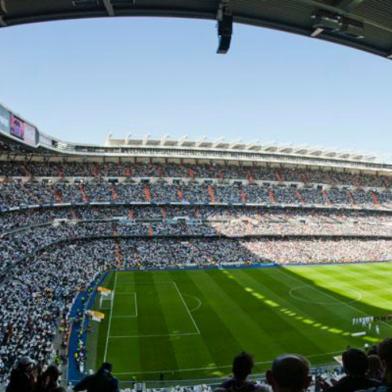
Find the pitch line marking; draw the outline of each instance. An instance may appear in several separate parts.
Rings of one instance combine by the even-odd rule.
[[[203,367],[198,368],[176,369],[148,371],[138,372],[128,372],[112,373],[115,375],[142,374],[147,374],[164,373],[183,372],[187,372],[203,370],[211,370],[231,368],[232,364],[228,365]],[[343,351],[336,351],[334,352],[330,352],[321,354],[305,355],[307,359],[308,358],[312,358],[325,356],[332,355],[341,354]],[[255,362],[255,365],[272,364],[273,359],[267,361]]]
[[[299,296],[294,294],[294,292],[303,288],[310,287],[312,286],[303,285],[302,286],[298,286],[290,289],[289,292],[290,297],[291,297],[296,300],[306,303],[320,305],[335,305],[339,303],[339,302],[342,303],[349,304],[362,300],[363,296],[359,291],[352,289],[348,289],[346,290],[350,291],[355,294],[357,298],[351,300],[347,302],[340,301],[336,298],[334,302],[316,301],[310,300],[306,298],[302,298]],[[335,288],[338,286],[331,286]],[[316,291],[316,288],[312,288],[315,289]]]
[[[197,302],[197,304],[194,308],[190,309],[190,312],[194,312],[198,310],[202,305],[202,301],[197,297],[192,295],[186,294],[184,294],[182,295],[190,298],[194,298]]]
[[[117,319],[132,318],[137,318],[138,316],[138,309],[137,300],[137,296],[136,292],[133,292],[134,296],[134,314],[124,315],[116,315],[111,318]],[[120,294],[124,294],[122,293],[117,293],[117,295]]]
[[[313,286],[309,284],[305,284],[302,286],[307,286],[319,291],[321,293],[326,296],[331,298],[335,301],[339,302],[341,304],[346,306],[350,308],[356,312],[358,312],[364,315],[366,315],[366,313],[358,308],[351,305],[338,299],[332,295],[325,293],[320,289],[319,289],[315,286]],[[276,270],[286,277],[290,278],[293,280],[303,283],[300,279],[284,273],[280,270]],[[392,325],[389,324],[384,321],[380,322],[392,329]]]
[[[188,306],[185,301],[175,281],[172,281],[173,284],[177,291],[180,298],[183,303],[186,310],[198,334],[200,335],[200,331],[198,326],[191,313]]]
[[[131,335],[121,335],[123,336],[118,335],[114,335],[110,336],[110,339],[134,338],[138,338],[159,337],[169,337],[174,336],[172,337],[179,336],[193,336],[200,335],[200,333],[194,332],[185,333],[187,332],[183,333],[179,333],[159,334],[149,334],[143,335],[144,334]]]
[[[114,280],[113,292],[112,301],[112,305],[110,310],[110,314],[109,318],[108,327],[106,339],[105,350],[104,358],[104,362],[106,362],[108,349],[110,334],[112,318],[113,314],[114,302],[116,288],[117,282],[117,272],[114,272],[115,275]]]
[[[133,317],[138,317],[138,311],[137,296],[135,291],[134,294],[134,298],[135,312],[135,316]]]

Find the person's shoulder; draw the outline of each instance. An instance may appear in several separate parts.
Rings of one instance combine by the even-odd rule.
[[[219,388],[226,389],[230,387],[231,387],[234,382],[234,380],[233,379],[229,379],[225,381],[217,388]]]
[[[341,379],[335,384],[326,389],[327,392],[338,392],[346,390],[347,384],[348,382],[347,377],[344,377]]]
[[[392,392],[392,388],[390,385],[386,385],[381,383],[380,384],[367,389],[364,389],[356,392]]]
[[[372,378],[368,378],[367,380],[368,384],[368,388],[379,387],[383,385],[379,380]]]
[[[250,381],[246,381],[242,383],[238,384],[234,379],[230,379],[221,384],[219,387],[215,389],[215,392],[235,392],[233,391],[240,392],[256,392],[260,391],[261,392],[267,390],[262,386]]]
[[[234,383],[234,381],[233,379],[229,379],[225,381],[224,381],[220,386],[214,389],[214,392],[225,392],[231,389]]]
[[[83,380],[83,381],[88,382],[96,379],[97,377],[97,375],[95,374],[90,374],[92,375],[87,375]]]

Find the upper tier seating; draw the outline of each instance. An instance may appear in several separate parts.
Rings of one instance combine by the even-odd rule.
[[[258,181],[273,182],[289,182],[310,184],[347,185],[358,187],[390,187],[392,183],[391,177],[386,176],[363,174],[351,174],[351,173],[298,168],[294,169],[284,168],[207,165],[146,164],[118,163],[100,163],[70,162],[64,163],[48,162],[18,162],[0,161],[0,176],[17,177],[96,177],[172,178],[232,180],[246,180],[250,182]]]
[[[382,205],[388,207],[392,202],[392,193],[387,190],[373,190],[337,188],[324,189],[314,188],[302,188],[280,185],[275,186],[257,185],[211,185],[196,182],[175,184],[171,184],[161,181],[149,184],[137,183],[126,183],[114,184],[104,181],[95,181],[75,183],[60,182],[54,183],[31,181],[26,183],[8,182],[0,183],[0,210],[14,207],[60,203],[81,203],[96,202],[119,203],[154,203],[169,204],[174,203],[197,204],[213,204],[217,203],[234,204],[294,205],[301,206],[317,205],[347,207],[378,208]]]

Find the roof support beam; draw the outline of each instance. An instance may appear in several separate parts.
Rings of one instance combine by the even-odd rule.
[[[353,10],[366,0],[341,0],[337,5],[337,7],[344,10],[349,12]]]
[[[311,37],[315,38],[317,37],[324,32],[324,29],[320,27],[319,27],[315,29],[314,30],[311,34]]]
[[[4,18],[6,16],[7,12],[5,1],[6,0],[0,0],[0,27],[6,27],[7,25],[7,24]]]
[[[103,0],[103,3],[109,16],[111,17],[115,16],[115,14],[113,6],[111,2],[111,0]]]

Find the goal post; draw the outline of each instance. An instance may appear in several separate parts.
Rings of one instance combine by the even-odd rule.
[[[107,302],[107,301],[112,305],[114,294],[115,293],[111,290],[103,287],[98,287],[97,290],[99,294],[99,308],[101,309],[103,308],[103,304]]]

